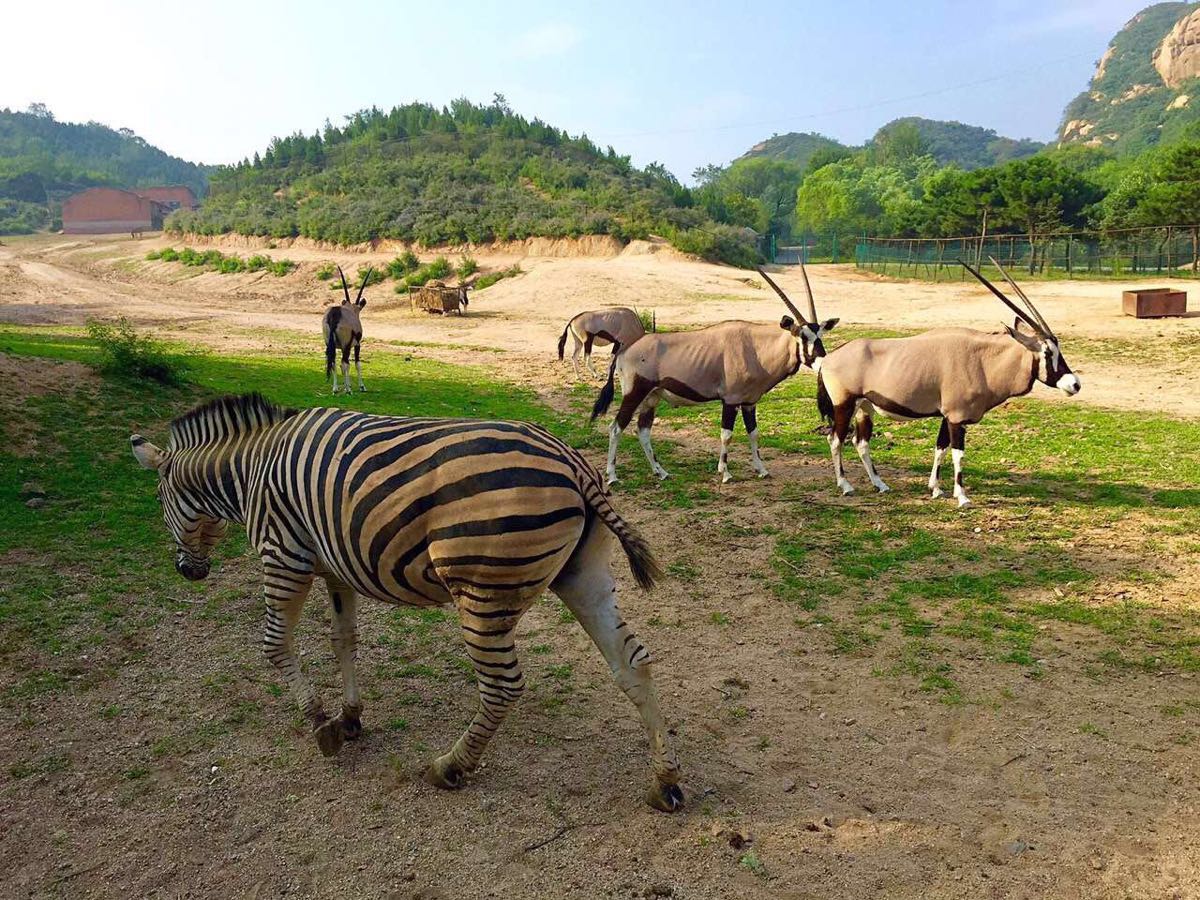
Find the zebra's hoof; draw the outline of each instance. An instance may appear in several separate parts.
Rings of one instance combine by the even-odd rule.
[[[326,757],[336,756],[340,750],[345,737],[340,719],[332,719],[324,722],[314,730],[314,736],[321,753]]]
[[[432,786],[447,790],[454,790],[460,788],[464,782],[464,774],[458,766],[448,760],[439,757],[426,770],[422,779]]]
[[[666,784],[656,781],[649,790],[646,799],[650,806],[660,811],[670,813],[676,812],[684,806],[684,795],[678,784]]]

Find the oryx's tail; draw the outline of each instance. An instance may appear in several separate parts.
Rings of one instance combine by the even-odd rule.
[[[613,341],[614,350],[611,360],[607,380],[601,391],[593,408],[591,419],[593,421],[608,410],[614,398],[615,392],[614,377],[619,356],[620,342]]]
[[[331,329],[326,342],[326,367],[325,376],[327,380],[331,377],[335,365],[337,348],[335,331]]]
[[[833,425],[834,415],[834,407],[831,396],[824,384],[822,375],[818,372],[817,385],[817,406],[820,417],[826,421],[829,425]]]
[[[600,520],[617,537],[627,557],[632,574],[640,587],[646,590],[651,589],[664,573],[661,566],[641,534],[624,520],[613,508],[604,492],[598,479],[591,479],[584,489],[584,500]]]
[[[565,346],[570,327],[569,323],[564,329],[558,341],[558,357],[561,362],[564,358]]]

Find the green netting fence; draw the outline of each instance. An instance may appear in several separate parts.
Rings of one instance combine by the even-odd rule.
[[[936,281],[965,278],[959,259],[986,267],[990,255],[1014,273],[1057,278],[1125,278],[1141,276],[1165,278],[1200,278],[1200,224],[1099,232],[1070,232],[1036,236],[998,235],[924,239],[859,237],[855,250],[857,267],[882,274]]]

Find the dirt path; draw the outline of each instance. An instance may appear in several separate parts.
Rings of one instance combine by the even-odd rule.
[[[267,330],[316,335],[320,310],[337,295],[313,276],[320,262],[338,260],[351,272],[366,262],[384,263],[385,254],[344,254],[298,249],[261,251],[299,260],[299,271],[282,279],[261,273],[226,276],[143,260],[147,249],[167,244],[162,238],[72,240],[42,237],[0,246],[0,322],[82,324],[88,317],[121,314],[180,336],[214,342],[236,333],[243,339]],[[754,274],[686,259],[657,245],[638,243],[616,257],[530,258],[519,260],[525,275],[502,281],[476,297],[467,316],[431,317],[409,311],[407,300],[390,292],[390,282],[370,290],[365,326],[369,340],[414,341],[500,349],[533,358],[551,357],[566,319],[579,310],[615,304],[654,309],[661,323],[701,325],[732,318],[773,321],[783,308]],[[1120,283],[1053,282],[1037,284],[1032,294],[1063,339],[1065,352],[1086,387],[1073,401],[1124,409],[1147,409],[1188,416],[1200,415],[1200,391],[1196,390],[1190,358],[1200,347],[1200,311],[1182,319],[1139,321],[1119,314]],[[978,286],[958,282],[939,285],[883,281],[845,266],[813,266],[812,280],[821,316],[839,316],[845,325],[902,331],[954,324],[993,330],[1005,319],[1004,310]],[[798,273],[783,270],[778,279],[796,298],[803,295]],[[488,268],[508,266],[514,257],[476,256]],[[1038,396],[1059,399],[1059,393],[1037,387]]]

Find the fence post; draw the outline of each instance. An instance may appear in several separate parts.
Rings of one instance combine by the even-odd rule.
[[[1066,260],[1068,278],[1073,278],[1072,252],[1073,246],[1073,234],[1069,234],[1068,238]]]
[[[832,261],[835,265],[839,262],[838,243],[838,235],[836,231],[834,231],[832,237]]]

